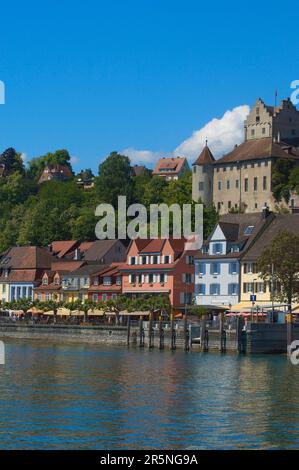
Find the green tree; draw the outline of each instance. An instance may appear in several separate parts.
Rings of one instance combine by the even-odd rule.
[[[133,193],[133,185],[130,162],[129,158],[116,152],[112,152],[106,159],[104,162],[99,165],[99,175],[95,182],[95,186],[96,194],[100,201],[112,204],[115,209],[117,208],[119,194],[127,197],[127,204],[132,203]]]
[[[273,281],[277,287],[274,294],[275,299],[281,302],[287,302],[290,308],[292,303],[299,298],[299,235],[286,231],[282,231],[276,235],[270,246],[265,249],[258,260],[258,266],[262,276],[265,281],[272,281],[272,265],[274,265]]]

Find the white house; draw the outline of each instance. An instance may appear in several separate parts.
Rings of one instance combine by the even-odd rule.
[[[228,214],[222,217],[214,229],[208,240],[203,245],[202,249],[195,258],[195,297],[197,305],[206,306],[222,306],[229,307],[238,303],[240,299],[240,288],[241,284],[240,273],[240,261],[243,255],[262,231],[266,225],[268,213],[259,214]]]

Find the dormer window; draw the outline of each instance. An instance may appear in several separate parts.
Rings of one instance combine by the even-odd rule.
[[[60,283],[60,279],[58,276],[54,278],[54,283],[55,285],[59,285]]]
[[[94,282],[92,283],[96,286],[100,285],[99,284],[99,280],[97,276],[95,279],[94,277]]]
[[[214,243],[213,246],[213,254],[222,254],[223,250],[223,246],[222,243]]]
[[[252,231],[253,233],[254,226],[247,226],[244,231],[244,235],[251,235]]]
[[[111,277],[109,276],[104,276],[103,281],[103,285],[107,286],[110,285],[111,285]]]
[[[44,277],[42,281],[42,284],[46,286],[47,284],[48,286],[48,278],[46,277]]]

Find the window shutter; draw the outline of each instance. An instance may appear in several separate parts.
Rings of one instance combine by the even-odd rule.
[[[133,284],[132,283],[132,276],[130,273],[129,278],[129,283]]]
[[[181,292],[180,295],[180,303],[183,304],[184,304],[184,293]]]
[[[243,293],[246,293],[246,283],[243,283]]]
[[[229,263],[229,274],[232,274],[233,270],[233,268],[232,263]]]
[[[182,275],[182,282],[185,283],[186,281],[186,276],[184,272]]]
[[[164,274],[164,282],[167,283],[168,275],[166,274]]]

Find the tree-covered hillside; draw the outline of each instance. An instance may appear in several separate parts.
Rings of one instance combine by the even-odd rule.
[[[38,181],[42,172],[46,165],[67,165],[71,170],[71,160],[67,150],[60,150],[32,160],[25,166],[20,154],[13,149],[7,149],[0,157],[0,166],[6,169],[0,179],[0,253],[12,245],[25,245],[29,244],[45,246],[55,239],[77,239],[82,241],[95,239],[95,227],[97,220],[94,214],[96,206],[100,203],[104,202],[117,205],[117,195],[126,195],[128,204],[135,202],[143,204],[148,208],[150,204],[163,202],[167,204],[177,203],[182,204],[191,202],[191,173],[186,175],[182,180],[169,182],[148,172],[143,176],[133,176],[130,161],[127,157],[114,152],[110,154],[104,162],[99,165],[99,174],[95,178],[93,187],[87,190],[78,185],[76,176],[67,181],[47,181],[39,185]],[[205,210],[204,216],[206,236],[216,221],[217,214],[213,211]],[[90,174],[90,169],[84,172]]]

